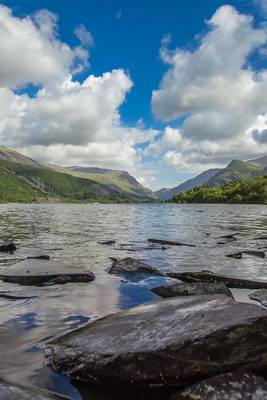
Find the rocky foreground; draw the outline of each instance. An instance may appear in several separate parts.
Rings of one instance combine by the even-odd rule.
[[[111,258],[111,265],[106,272],[127,280],[137,276],[154,276],[165,277],[170,283],[152,289],[159,299],[99,319],[48,343],[45,352],[47,364],[54,370],[67,375],[75,382],[82,382],[87,385],[100,385],[100,387],[123,387],[127,390],[153,390],[152,398],[157,398],[158,392],[165,391],[159,399],[174,400],[224,400],[231,399],[260,400],[267,399],[267,317],[267,282],[253,281],[218,275],[210,271],[174,273],[164,274],[156,268],[137,259],[128,257],[120,259]],[[73,284],[83,282],[87,284],[95,279],[94,275],[86,270],[65,264],[60,264],[43,255],[22,260],[9,267],[0,267],[0,278],[5,282],[34,286],[59,285],[67,283]],[[55,394],[15,385],[7,382],[0,381],[0,400],[64,399]],[[264,307],[254,304],[238,302],[234,300],[231,288],[256,289],[249,295],[252,300],[260,302]],[[152,240],[155,245],[181,246],[180,242]],[[15,251],[12,242],[6,242],[0,251]],[[12,300],[14,296],[6,292],[2,296]],[[108,241],[100,244],[112,246],[115,242]]]

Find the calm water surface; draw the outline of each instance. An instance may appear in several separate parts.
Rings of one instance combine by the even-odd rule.
[[[38,254],[49,254],[51,259],[73,264],[73,270],[77,266],[94,272],[97,278],[93,283],[69,284],[40,288],[28,287],[0,282],[0,291],[23,295],[37,296],[31,299],[11,301],[0,298],[0,377],[49,389],[69,396],[73,399],[107,399],[112,397],[98,393],[99,389],[77,388],[65,377],[55,373],[45,366],[43,350],[47,341],[52,338],[100,317],[141,303],[157,297],[149,289],[162,283],[164,279],[157,277],[152,277],[138,281],[126,281],[119,277],[109,275],[106,270],[110,263],[109,257],[123,258],[129,256],[144,260],[164,272],[171,271],[185,271],[209,269],[215,272],[251,279],[267,280],[267,267],[265,259],[247,256],[240,260],[224,257],[227,253],[247,249],[267,248],[267,242],[256,238],[267,234],[267,206],[248,205],[108,205],[13,205],[0,205],[0,239],[15,239],[18,249],[14,255],[0,254],[0,265],[2,269],[11,269],[15,259]],[[149,248],[148,238],[156,238],[182,241],[196,244],[196,247],[170,247],[165,250]],[[238,232],[237,241],[218,245],[218,236]],[[110,239],[118,241],[115,246],[103,246],[97,242]]]

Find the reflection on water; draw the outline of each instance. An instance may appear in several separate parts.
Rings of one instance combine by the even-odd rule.
[[[152,277],[138,281],[126,281],[119,277],[109,275],[106,270],[110,264],[109,257],[138,257],[164,271],[180,271],[210,269],[217,272],[250,279],[267,280],[266,260],[248,256],[241,259],[226,258],[225,254],[249,248],[254,249],[267,246],[267,241],[255,239],[267,233],[267,210],[266,206],[244,205],[104,205],[59,205],[0,205],[0,239],[14,239],[19,247],[14,255],[0,254],[0,268],[12,268],[11,264],[15,259],[37,254],[49,254],[52,258],[72,263],[94,272],[96,276],[96,281],[88,284],[70,284],[42,288],[26,287],[0,282],[0,291],[23,296],[34,296],[27,299],[14,300],[0,299],[0,349],[1,353],[0,376],[24,383],[28,383],[68,395],[74,399],[87,398],[88,388],[81,387],[77,389],[67,378],[48,369],[44,364],[43,350],[47,341],[51,338],[89,322],[98,317],[156,298],[150,291],[151,287],[161,284],[165,280],[160,277]],[[147,238],[157,238],[181,241],[196,244],[196,247],[170,247],[165,250],[152,248],[147,242]],[[90,387],[90,399],[113,399],[112,391]],[[224,241],[219,236],[238,231],[237,240],[219,244]],[[111,239],[118,242],[113,246],[103,246],[97,242]]]

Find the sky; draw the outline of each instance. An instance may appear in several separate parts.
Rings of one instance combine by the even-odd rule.
[[[247,160],[267,154],[267,0],[238,0],[225,2],[217,0],[144,0],[139,2],[128,0],[66,0],[62,1],[42,0],[5,0],[0,3],[0,144],[13,148],[37,160],[68,166],[75,165],[87,165],[127,170],[150,189],[175,186],[208,168],[223,167],[233,159]]]

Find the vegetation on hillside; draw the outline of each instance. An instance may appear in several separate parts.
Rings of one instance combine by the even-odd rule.
[[[196,187],[185,192],[181,193],[174,197],[169,201],[176,203],[242,203],[263,204],[267,204],[267,175],[262,177],[258,177],[244,181],[234,181],[222,186],[208,186]]]

